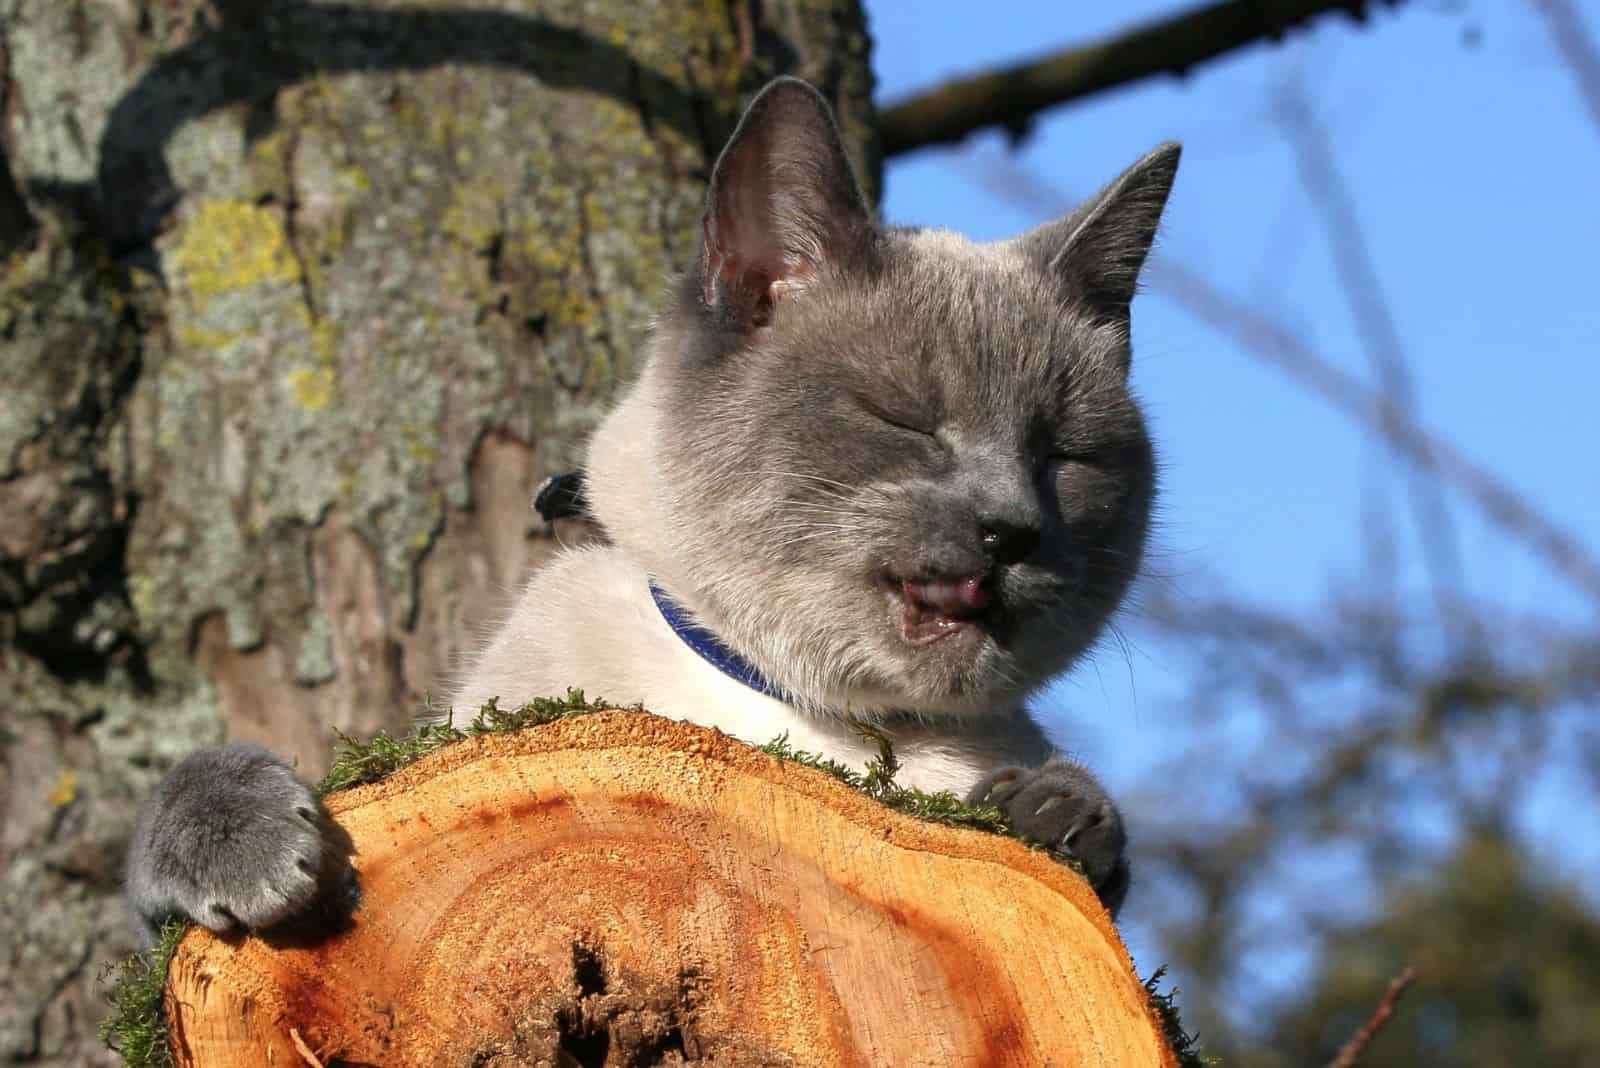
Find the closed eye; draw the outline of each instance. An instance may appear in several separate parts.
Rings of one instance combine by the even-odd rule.
[[[1085,450],[1066,450],[1049,453],[1040,467],[1052,476],[1057,476],[1067,470],[1088,468],[1093,469],[1101,466],[1102,458],[1095,453]]]
[[[917,434],[931,439],[936,437],[935,431],[908,421],[904,418],[893,415],[864,398],[857,398],[858,402],[864,411],[879,421],[895,428]]]

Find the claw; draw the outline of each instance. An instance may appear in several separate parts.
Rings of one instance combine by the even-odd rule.
[[[1038,807],[1033,814],[1036,816],[1041,815],[1050,809],[1064,803],[1067,799],[1061,795],[1054,795],[1049,798]]]
[[[1021,773],[1019,769],[1012,769],[997,774],[993,782],[989,784],[979,803],[1003,804],[1010,795],[1014,792],[1014,788]],[[1003,789],[1009,786],[1013,789]]]
[[[1070,826],[1060,840],[1060,848],[1070,853],[1073,840],[1082,832],[1092,829],[1101,823],[1102,817],[1099,812],[1083,814]]]

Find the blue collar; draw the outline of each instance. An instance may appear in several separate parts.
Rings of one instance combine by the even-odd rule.
[[[663,618],[682,641],[707,662],[725,675],[764,695],[783,701],[782,694],[770,683],[760,671],[723,642],[715,633],[690,619],[682,608],[673,601],[652,579],[649,583],[650,593]]]

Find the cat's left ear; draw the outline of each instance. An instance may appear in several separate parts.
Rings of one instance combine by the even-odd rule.
[[[1112,321],[1125,321],[1146,259],[1152,245],[1177,172],[1182,146],[1169,141],[1146,154],[1091,200],[1064,218],[1041,226],[1022,238],[1023,245],[1065,283],[1071,293],[1099,316]]]
[[[786,77],[773,81],[753,100],[713,170],[705,216],[701,268],[705,305],[730,317],[742,330],[765,324],[784,289],[805,287],[855,256],[871,233],[871,217],[826,100],[806,82]]]

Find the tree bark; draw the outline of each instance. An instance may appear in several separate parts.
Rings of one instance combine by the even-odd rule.
[[[569,464],[614,386],[634,368],[641,331],[668,273],[690,255],[707,171],[746,94],[780,71],[807,76],[834,100],[870,185],[877,174],[866,38],[856,0],[659,0],[482,0],[435,6],[386,0],[0,0],[0,864],[0,1063],[111,1063],[94,1041],[96,965],[130,947],[116,882],[135,805],[176,758],[223,735],[258,740],[320,771],[334,729],[360,734],[395,724],[435,691],[504,595],[554,544],[526,507],[539,476]]]
[[[341,931],[225,939],[195,928],[179,945],[169,966],[165,1005],[172,1046],[182,1068],[247,1068],[317,1063],[531,1066],[535,1064],[781,1066],[1151,1066],[1175,1063],[1156,1016],[1107,915],[1082,877],[1010,839],[930,824],[894,812],[810,768],[779,761],[716,732],[635,712],[607,712],[451,745],[379,784],[332,796],[328,809],[349,837],[362,888],[361,906]]]

